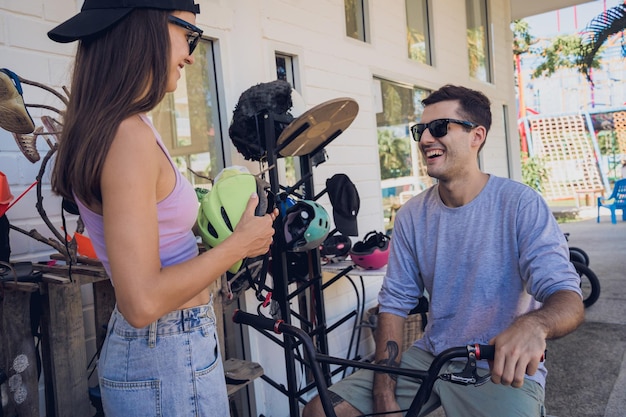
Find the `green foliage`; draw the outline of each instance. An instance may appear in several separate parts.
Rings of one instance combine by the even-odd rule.
[[[542,159],[538,157],[528,157],[527,153],[522,153],[522,181],[527,185],[536,190],[537,192],[542,193],[543,189],[543,184],[549,180],[549,171]]]
[[[473,77],[478,77],[480,70],[485,68],[486,62],[486,39],[484,29],[482,26],[472,28],[468,28],[467,31],[468,53],[470,76]]]
[[[558,69],[576,69],[582,73],[580,53],[582,45],[582,38],[577,34],[569,34],[567,35],[560,35],[554,38],[549,46],[539,51],[540,56],[543,58],[543,62],[537,66],[532,74],[532,78],[549,77],[555,73]],[[601,67],[599,57],[595,57],[591,63],[591,67],[597,69]]]
[[[403,110],[403,98],[395,85],[385,83],[383,86],[384,115],[389,125],[401,124],[404,120],[405,116]]]
[[[424,34],[413,28],[409,28],[407,33],[409,49],[409,58],[412,60],[423,63],[427,63],[425,38]]]
[[[510,25],[513,32],[513,55],[523,55],[528,53],[537,54],[542,58],[542,62],[537,66],[531,75],[532,78],[549,77],[557,71],[561,69],[575,69],[584,74],[583,62],[583,38],[578,34],[573,34],[559,35],[552,39],[546,47],[542,47],[538,46],[538,39],[532,36],[528,22],[521,20],[516,20]],[[598,56],[594,56],[589,62],[589,68],[599,69],[601,67],[599,56],[603,50],[603,47],[598,51]]]
[[[597,139],[601,155],[610,155],[614,154],[619,153],[619,149],[617,145],[616,135],[614,131],[610,130],[604,130],[597,133]]]
[[[408,138],[402,138],[394,137],[391,131],[387,130],[379,129],[378,132],[379,157],[381,173],[381,179],[397,178],[411,175],[410,143]]]
[[[530,28],[528,22],[521,20],[515,20],[511,25],[513,33],[513,51],[514,55],[521,55],[530,52],[531,46],[537,43],[537,40],[530,33]]]
[[[605,10],[590,21],[583,32],[581,47],[578,53],[581,72],[586,75],[588,81],[592,82],[590,68],[598,68],[594,65],[597,61],[597,55],[601,55],[602,47],[609,38],[615,35],[621,36],[622,48],[624,50],[624,39],[623,32],[626,27],[626,2]]]

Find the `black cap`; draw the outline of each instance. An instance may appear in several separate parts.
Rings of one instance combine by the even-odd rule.
[[[194,0],[85,0],[81,12],[48,32],[48,36],[51,40],[62,43],[67,43],[91,36],[95,35],[107,29],[122,19],[132,11],[137,8],[187,11],[196,14],[200,12],[199,5],[194,4]]]
[[[360,200],[357,189],[352,181],[344,174],[336,174],[326,181],[326,187],[333,210],[333,217],[335,226],[343,235],[350,236],[358,236],[358,229],[357,216],[360,206]]]

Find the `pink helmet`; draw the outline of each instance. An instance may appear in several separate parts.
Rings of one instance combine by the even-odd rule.
[[[364,239],[354,244],[350,252],[351,260],[357,265],[367,270],[379,269],[385,266],[388,262],[389,248],[389,237],[380,232],[372,231],[365,235]]]

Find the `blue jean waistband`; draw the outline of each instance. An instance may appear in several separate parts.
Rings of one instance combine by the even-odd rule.
[[[168,335],[189,332],[208,325],[214,325],[216,321],[212,300],[207,304],[180,310],[176,310],[166,314],[150,325],[142,328],[136,328],[129,324],[123,316],[115,306],[112,316],[112,321],[114,325],[113,331],[118,334],[125,337],[148,337],[151,333],[154,335]]]

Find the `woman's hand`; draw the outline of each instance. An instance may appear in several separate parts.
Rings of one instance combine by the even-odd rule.
[[[271,213],[260,216],[255,216],[255,210],[259,202],[259,196],[255,192],[249,199],[246,208],[231,237],[239,242],[244,255],[243,257],[255,257],[267,253],[272,242],[274,233],[273,223],[278,215],[278,210],[276,209]]]

